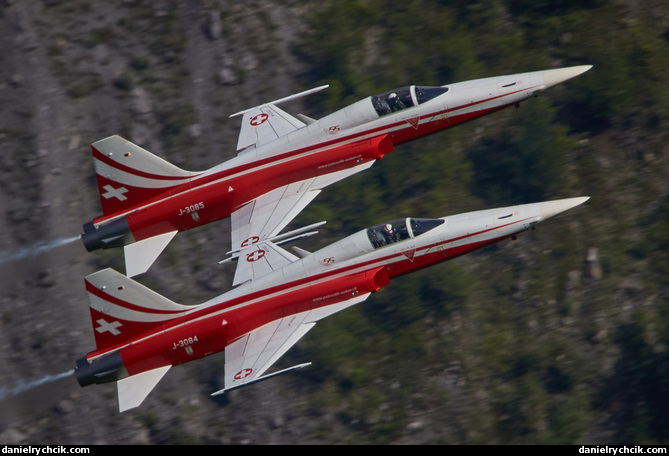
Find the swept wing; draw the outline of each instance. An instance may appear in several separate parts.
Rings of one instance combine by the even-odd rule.
[[[244,152],[281,137],[289,133],[307,125],[301,120],[292,116],[281,109],[276,105],[321,91],[329,86],[325,85],[319,87],[295,94],[267,103],[233,114],[229,117],[243,115],[241,128],[237,146],[237,150]]]
[[[324,318],[367,299],[371,293],[365,293],[339,303],[303,312],[278,319],[248,333],[225,348],[225,365],[224,388],[212,395],[221,394],[229,390],[250,384],[271,377],[289,370],[306,366],[308,363],[298,365],[267,375],[263,374],[289,349],[311,329],[315,326],[316,322]]]
[[[278,235],[320,192],[323,188],[368,168],[375,162],[370,161],[351,168],[293,183],[273,190],[246,204],[231,214],[231,250],[232,258],[238,258],[233,285],[237,285],[269,272],[267,268],[260,268],[266,261],[259,261],[264,257],[263,248],[259,244]],[[295,259],[290,253],[283,251],[290,256],[290,261]]]

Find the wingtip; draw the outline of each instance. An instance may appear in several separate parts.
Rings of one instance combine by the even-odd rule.
[[[233,114],[228,117],[230,118],[235,117],[249,112],[255,109],[261,108],[265,106],[273,105],[277,105],[282,103],[309,95],[323,90],[329,87],[329,83],[321,86],[307,90],[278,99],[273,101],[261,104],[257,106],[240,111]]]

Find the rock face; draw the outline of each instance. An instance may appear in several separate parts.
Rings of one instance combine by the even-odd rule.
[[[71,375],[22,392],[19,385],[73,369],[75,360],[94,348],[82,277],[104,267],[122,268],[120,252],[89,255],[77,239],[82,224],[100,213],[89,144],[112,134],[120,134],[180,166],[202,170],[234,156],[238,124],[227,115],[271,97],[277,98],[290,92],[300,65],[285,60],[282,71],[274,70],[278,59],[290,59],[289,53],[275,51],[300,30],[300,11],[270,2],[147,2],[129,1],[102,3],[93,7],[86,2],[6,1],[0,14],[0,102],[3,107],[0,117],[0,174],[0,252],[0,366],[0,443],[163,443],[167,442],[256,443],[271,442],[284,443],[282,430],[290,421],[273,396],[279,392],[271,386],[264,394],[241,395],[217,402],[209,398],[222,374],[222,358],[204,361],[187,372],[177,369],[155,390],[142,410],[117,416],[114,385],[81,389]],[[229,286],[228,271],[215,266],[228,244],[228,225],[224,222],[214,229],[205,228],[174,243],[173,250],[181,258],[183,250],[200,252],[186,262],[167,257],[156,264],[154,288],[187,302],[198,302],[219,293]],[[181,273],[194,278],[187,287],[177,278]],[[276,13],[290,20],[271,25]],[[54,248],[49,242],[59,239],[69,240]],[[276,84],[268,82],[274,75],[281,80]],[[259,58],[268,64],[260,69]]]

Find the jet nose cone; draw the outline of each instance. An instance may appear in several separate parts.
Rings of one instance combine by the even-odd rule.
[[[548,88],[575,77],[591,69],[593,65],[583,65],[579,66],[548,70],[543,70],[544,84],[547,89]]]
[[[544,220],[566,211],[571,209],[577,206],[582,204],[590,198],[589,195],[585,197],[578,197],[540,203],[540,209],[541,215]]]

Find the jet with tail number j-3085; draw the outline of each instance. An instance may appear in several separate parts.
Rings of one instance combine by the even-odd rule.
[[[117,382],[119,409],[123,411],[139,406],[159,381],[171,367],[223,351],[225,358],[222,389],[214,395],[259,381],[310,364],[305,363],[270,373],[268,369],[320,320],[361,302],[399,276],[440,263],[516,235],[547,219],[584,203],[587,196],[478,211],[435,219],[405,218],[384,223],[365,229],[312,253],[297,248],[298,257],[270,240],[262,240],[237,251],[237,268],[248,280],[220,296],[198,305],[177,304],[112,269],[106,269],[90,275],[85,279],[97,349],[77,360],[75,374],[80,386]]]
[[[93,143],[92,148],[103,215],[83,225],[82,241],[88,251],[118,247],[124,247],[126,274],[131,277],[147,271],[176,233],[231,216],[232,255],[248,245],[280,236],[288,238],[306,233],[280,233],[325,187],[368,168],[398,145],[457,125],[519,103],[550,87],[581,74],[592,67],[586,65],[473,80],[441,86],[407,86],[371,96],[317,120],[301,115],[291,116],[277,105],[322,90],[323,86],[277,100],[234,114],[242,117],[237,156],[213,168],[200,172],[185,171],[118,136],[112,136]],[[243,277],[239,275],[234,284],[239,284]]]

